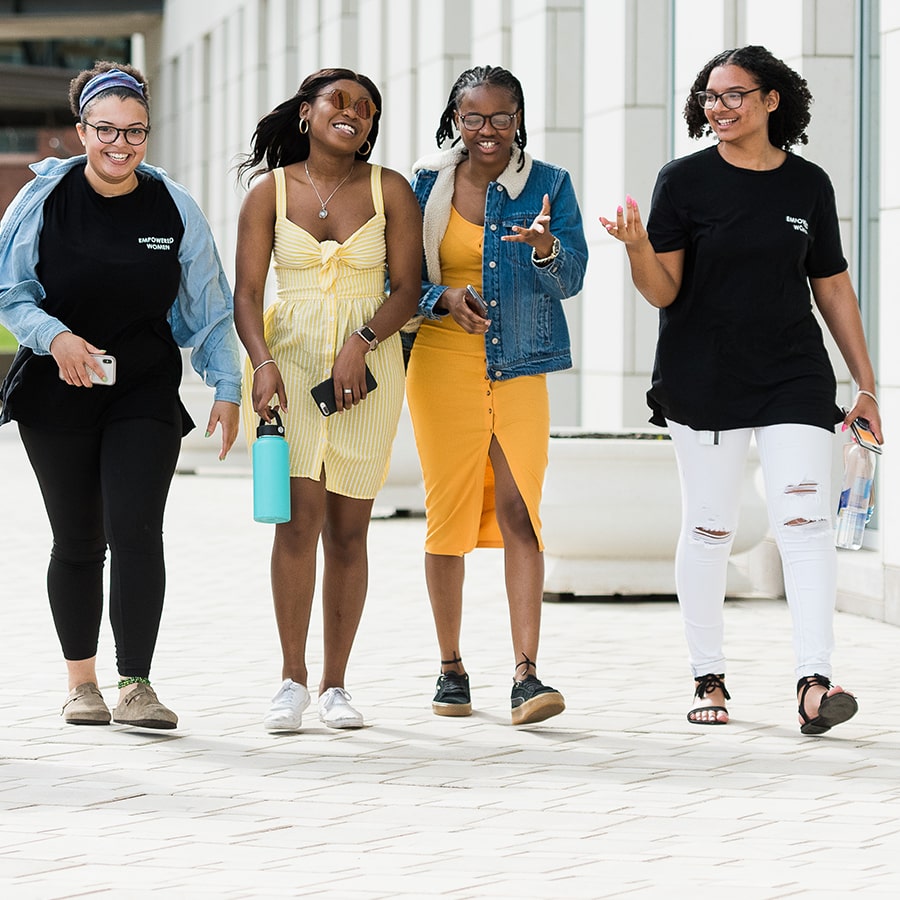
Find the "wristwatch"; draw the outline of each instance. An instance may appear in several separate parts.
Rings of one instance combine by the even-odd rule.
[[[539,265],[546,264],[557,258],[560,252],[561,247],[560,242],[558,237],[554,237],[550,254],[546,257],[542,258],[537,258],[535,250],[532,251],[532,262]]]
[[[375,350],[378,344],[378,340],[374,331],[368,326],[364,325],[353,333],[357,335],[368,344],[369,351]]]

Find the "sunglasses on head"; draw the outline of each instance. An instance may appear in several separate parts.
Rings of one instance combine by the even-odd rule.
[[[329,92],[318,95],[329,98],[332,104],[336,109],[341,110],[353,108],[357,116],[363,119],[370,119],[378,110],[368,98],[361,98],[354,101],[348,91],[341,89],[335,89]]]

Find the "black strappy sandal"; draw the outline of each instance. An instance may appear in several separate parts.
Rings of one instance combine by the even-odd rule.
[[[824,687],[826,691],[832,688],[831,680],[821,675],[816,674],[799,679],[796,690],[800,693],[798,711],[803,720],[800,730],[803,735],[820,735],[828,731],[833,727],[852,718],[858,710],[858,702],[852,694],[843,691],[830,696],[823,695],[819,704],[818,713],[815,717],[808,716],[805,710],[805,699],[810,688],[816,685]]]
[[[721,690],[726,700],[730,701],[731,697],[724,684],[724,674],[711,674],[695,677],[697,684],[694,696],[701,700],[708,694],[717,689]],[[696,707],[687,713],[687,719],[691,724],[700,725],[724,725],[728,723],[720,721],[716,718],[704,720],[695,719],[691,716],[700,712],[728,712],[726,707],[717,705]]]

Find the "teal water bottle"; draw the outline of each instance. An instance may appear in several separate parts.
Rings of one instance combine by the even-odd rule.
[[[291,520],[290,499],[289,447],[284,435],[285,430],[279,414],[275,410],[272,423],[261,419],[257,431],[257,438],[252,447],[253,503],[253,516],[255,521],[263,523],[283,523]]]

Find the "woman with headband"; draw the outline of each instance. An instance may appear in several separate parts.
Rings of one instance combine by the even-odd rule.
[[[31,166],[37,176],[22,188],[0,222],[0,320],[21,343],[3,386],[1,423],[14,419],[42,492],[54,538],[47,579],[51,611],[68,670],[69,692],[61,713],[67,723],[82,725],[124,724],[165,730],[177,727],[177,715],[159,701],[148,680],[166,588],[161,523],[182,437],[194,426],[178,397],[182,371],[180,347],[192,347],[192,366],[216,392],[206,435],[221,427],[221,460],[228,452],[237,434],[240,393],[239,355],[233,329],[232,298],[206,219],[185,189],[144,162],[150,126],[147,83],[134,67],[101,61],[71,81],[70,102],[85,154],[66,160],[49,158]],[[109,608],[118,665],[118,702],[111,714],[98,687],[96,659],[103,603],[103,570],[107,547],[110,553]]]

